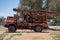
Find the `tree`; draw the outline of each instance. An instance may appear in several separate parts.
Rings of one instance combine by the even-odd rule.
[[[41,0],[27,0],[23,1],[25,0],[20,0],[20,1],[23,6],[27,6],[31,8],[29,9],[33,9],[40,10],[41,8]]]
[[[59,9],[60,11],[60,0],[47,0],[47,7],[48,11],[56,12],[60,12]]]

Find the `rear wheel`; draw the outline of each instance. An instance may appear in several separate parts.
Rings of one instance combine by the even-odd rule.
[[[8,27],[8,31],[11,32],[15,32],[16,31],[16,27],[12,25]]]
[[[36,26],[34,29],[35,32],[42,32],[42,29],[44,29],[40,26]]]

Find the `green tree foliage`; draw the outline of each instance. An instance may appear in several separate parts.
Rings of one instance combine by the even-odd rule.
[[[40,10],[41,8],[41,0],[27,0],[23,1],[25,0],[20,0],[21,4],[25,6],[29,6],[31,8],[29,9],[33,9]]]
[[[56,12],[60,12],[60,0],[47,0],[47,7],[48,11]]]
[[[42,6],[42,0],[20,0],[20,4],[26,6],[30,7],[30,9],[42,10],[55,12],[60,12],[60,0],[46,0],[46,4],[47,3],[43,9]]]

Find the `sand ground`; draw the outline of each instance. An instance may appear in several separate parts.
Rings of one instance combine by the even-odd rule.
[[[5,32],[8,34],[2,39],[5,40],[54,40],[51,36],[50,34],[53,33],[59,33],[60,35],[60,31],[47,30],[43,30],[43,32],[39,33],[35,32],[32,30],[23,30],[19,29],[14,33],[10,33],[6,32],[7,28],[0,28],[0,35],[4,33]]]

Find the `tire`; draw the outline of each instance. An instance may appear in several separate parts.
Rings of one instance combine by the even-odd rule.
[[[44,29],[40,26],[36,26],[35,28],[34,26],[34,31],[37,32],[42,32],[42,29]]]
[[[12,25],[8,27],[8,31],[11,32],[15,32],[16,31],[16,27]]]

